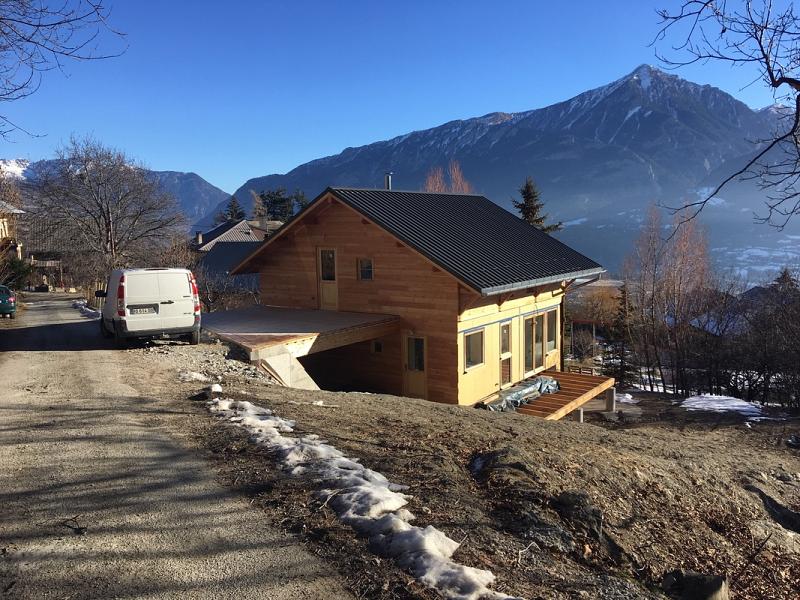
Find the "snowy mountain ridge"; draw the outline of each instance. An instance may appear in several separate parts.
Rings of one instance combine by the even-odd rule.
[[[214,186],[195,173],[191,172],[165,171],[159,171],[147,170],[160,185],[162,189],[175,197],[182,211],[192,226],[217,205],[227,201],[229,197],[227,193]],[[15,159],[0,159],[0,175],[12,178],[21,184],[26,185],[34,183],[37,177],[37,173],[41,173],[56,163],[55,159],[32,161],[25,159],[13,158]]]
[[[649,65],[640,65],[622,77],[546,107],[517,112],[492,112],[479,117],[450,121],[429,129],[418,130],[362,146],[346,148],[338,154],[315,159],[284,174],[263,175],[246,181],[235,194],[248,210],[252,193],[279,187],[302,190],[311,198],[329,186],[382,187],[384,172],[393,170],[396,189],[419,190],[430,170],[456,159],[475,189],[506,208],[527,175],[536,179],[551,218],[576,223],[559,236],[613,270],[621,264],[625,248],[612,240],[634,235],[648,206],[654,203],[674,206],[696,198],[699,191],[720,182],[757,149],[753,141],[766,138],[780,125],[782,110],[776,107],[755,110],[716,87],[694,83]],[[732,231],[750,231],[753,212],[763,205],[763,193],[751,185],[726,190],[725,214],[720,204],[717,212],[709,211],[709,218],[720,223],[712,231],[723,240]],[[764,229],[755,229],[748,235],[757,236]]]

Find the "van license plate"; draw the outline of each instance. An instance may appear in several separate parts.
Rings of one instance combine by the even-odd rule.
[[[152,314],[156,311],[152,308],[134,308],[130,309],[130,314]]]

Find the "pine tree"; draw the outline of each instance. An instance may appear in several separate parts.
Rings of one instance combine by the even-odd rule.
[[[544,232],[549,233],[560,230],[564,227],[562,222],[546,225],[547,215],[542,213],[545,204],[541,201],[539,191],[532,178],[528,176],[524,184],[519,190],[521,200],[512,200],[514,206],[518,211],[523,220]]]
[[[239,221],[243,220],[246,216],[245,212],[243,208],[236,197],[232,196],[227,205],[225,213],[228,221]]]
[[[303,191],[297,188],[292,194],[287,194],[287,190],[282,187],[271,190],[265,190],[256,196],[254,194],[254,218],[285,222],[289,219],[297,212],[306,206],[309,202]]]
[[[236,197],[232,196],[226,206],[226,208],[215,216],[215,223],[219,224],[227,222],[237,222],[246,218],[246,214],[244,210]]]
[[[611,346],[611,361],[603,367],[606,374],[615,378],[618,386],[623,387],[634,381],[632,365],[628,361],[631,344],[630,340],[631,316],[628,294],[627,283],[623,283],[620,292],[617,308],[609,330]]]

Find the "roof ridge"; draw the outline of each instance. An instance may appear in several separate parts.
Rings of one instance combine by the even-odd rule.
[[[388,190],[384,188],[367,188],[343,186],[329,186],[328,189],[332,190],[355,191],[375,192],[394,193],[400,193],[424,195],[444,195],[453,196],[476,197],[484,198],[488,199],[485,195],[476,193],[469,194],[460,192],[433,192],[417,190],[406,190],[394,189]]]

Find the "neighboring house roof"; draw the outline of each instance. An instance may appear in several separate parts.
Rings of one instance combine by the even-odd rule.
[[[197,247],[197,250],[205,252],[210,251],[217,242],[262,242],[265,236],[265,231],[259,228],[254,228],[248,221],[244,219],[240,221],[226,222],[221,224],[203,234],[203,243]]]
[[[253,259],[318,203],[326,194],[330,193],[470,287],[484,295],[489,295],[571,279],[596,275],[604,271],[600,265],[497,205],[484,196],[474,195],[397,191],[378,189],[328,188],[235,269],[245,273]]]
[[[200,267],[210,273],[220,275],[226,275],[251,254],[260,246],[261,242],[232,242],[222,241],[215,244],[212,249],[204,254],[200,259],[199,263]]]
[[[24,211],[4,201],[0,200],[0,214],[24,214]]]

